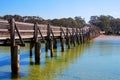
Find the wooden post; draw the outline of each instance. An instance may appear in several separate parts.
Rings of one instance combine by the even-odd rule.
[[[53,54],[53,40],[52,39],[48,39],[50,40],[49,44],[51,45],[49,47],[51,48],[49,48],[51,53],[51,57],[55,56]]]
[[[82,43],[84,43],[84,31],[82,27]]]
[[[15,43],[15,20],[12,18],[10,21],[10,35],[11,49],[11,68],[12,74],[19,74],[19,66],[20,68],[19,59],[19,51],[20,53],[19,49],[20,50],[19,46],[16,46]]]
[[[61,47],[61,51],[64,52],[64,42],[62,34],[63,29],[62,31],[62,27],[60,27],[60,37]]]
[[[38,42],[38,27],[36,22],[34,25],[34,39],[33,37],[34,41],[34,42]]]
[[[41,50],[41,46],[40,42],[36,42],[35,45],[35,64],[40,64],[40,58]]]
[[[41,47],[40,40],[38,40],[38,24],[36,22],[34,25],[34,36],[35,48],[35,64],[40,64],[40,56],[41,52],[40,54],[41,50],[40,52],[41,48],[40,50]]]
[[[80,42],[79,39],[79,35],[78,28],[76,28],[76,39],[77,37],[76,41],[78,44],[79,46]]]
[[[80,32],[80,41],[82,45],[83,42],[83,32],[81,27]]]
[[[72,29],[72,41],[75,48],[76,44],[76,42],[75,35],[75,31],[73,27]]]
[[[84,42],[86,42],[86,29],[84,29]]]
[[[14,48],[14,52],[12,54],[12,73],[15,74],[19,74],[20,70],[19,67],[20,69],[20,59],[19,61],[20,57],[19,59],[20,55],[19,57],[20,53],[20,46],[16,45],[18,46],[14,46],[13,50]]]
[[[57,41],[51,28],[51,31],[53,39],[53,48],[56,49],[57,47]]]
[[[81,29],[79,27],[79,34],[80,44],[82,44],[81,32]]]
[[[68,46],[68,49],[70,49],[70,40],[68,32],[69,34],[68,26],[66,29],[66,42]]]
[[[49,23],[47,26],[47,44],[46,42],[47,45],[45,46],[49,48],[51,53],[51,57],[53,57],[53,41],[51,40],[54,40],[50,37],[51,31]]]
[[[89,41],[89,29],[87,29],[87,41]]]
[[[34,43],[32,39],[31,38],[30,47],[30,57],[32,57],[32,50],[34,46]]]

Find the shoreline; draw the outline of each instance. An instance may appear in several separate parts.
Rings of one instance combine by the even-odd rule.
[[[99,36],[95,39],[104,40],[120,40],[120,36],[116,35],[101,35]]]

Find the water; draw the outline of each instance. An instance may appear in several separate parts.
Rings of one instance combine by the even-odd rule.
[[[17,77],[17,78],[12,75],[11,76],[10,55],[10,48],[8,47],[0,47],[0,80],[120,80],[120,51],[119,53],[120,47],[120,37],[110,36],[101,36],[85,44],[80,45],[75,47],[71,47],[71,48],[69,51],[65,46],[65,52],[61,52],[60,43],[58,43],[58,47],[57,50],[54,50],[54,57],[52,58],[50,57],[50,53],[45,53],[44,46],[44,44],[42,44],[42,51],[40,65],[35,65],[34,62],[34,54],[32,58],[29,57],[29,45],[28,43],[26,47],[21,48],[20,59],[20,76]]]

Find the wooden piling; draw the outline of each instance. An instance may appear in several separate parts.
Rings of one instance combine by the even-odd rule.
[[[10,35],[11,49],[11,68],[12,74],[19,74],[19,69],[20,67],[19,64],[20,66],[19,61],[19,56],[20,50],[19,46],[15,45],[15,21],[13,17],[10,21]]]
[[[79,35],[81,45],[83,43],[82,40],[83,42],[82,37],[82,31],[79,27]]]
[[[74,28],[72,28],[72,41],[75,48],[76,44],[75,32]]]
[[[40,42],[36,42],[35,45],[35,64],[40,64],[40,58],[41,50],[41,46]]]
[[[51,57],[53,57],[53,40],[50,35],[51,33],[50,23],[49,25],[48,23],[47,28],[47,37],[46,46],[46,50],[47,48],[50,49]]]
[[[19,74],[20,70],[20,59],[19,61],[20,57],[20,46],[16,45],[18,46],[14,46],[12,50],[13,50],[12,55],[11,59],[12,57],[12,73],[15,74]]]
[[[51,55],[51,57],[55,56],[53,54],[53,40],[52,39],[48,39],[50,40],[49,43],[49,47]]]
[[[76,41],[78,44],[79,45],[80,44],[79,33],[78,28],[76,28]]]
[[[33,38],[32,40],[31,38],[30,47],[30,57],[32,57],[32,50],[34,46]]]
[[[40,54],[41,50],[41,44],[39,39],[38,41],[38,24],[36,22],[34,25],[34,37],[35,49],[35,64],[40,64],[40,56],[41,52]]]
[[[84,43],[84,30],[82,28],[82,43]]]
[[[64,42],[62,32],[64,34],[62,27],[60,27],[60,37],[61,47],[61,51],[64,52]]]
[[[70,49],[70,41],[69,34],[69,30],[67,26],[66,31],[66,44],[68,45],[68,49]]]
[[[57,41],[51,28],[51,31],[53,39],[53,48],[56,49],[57,49]]]

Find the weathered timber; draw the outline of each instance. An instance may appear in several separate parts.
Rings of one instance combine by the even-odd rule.
[[[11,66],[12,74],[19,74],[19,54],[20,50],[19,52],[19,46],[16,46],[15,43],[15,22],[13,18],[10,20],[10,35],[11,49]]]
[[[61,51],[64,52],[64,44],[63,33],[65,38],[65,36],[64,32],[61,26],[60,29],[60,37],[61,47]]]
[[[75,32],[74,28],[72,28],[72,42],[75,48],[76,44]]]
[[[50,24],[48,24],[47,27],[47,33],[46,46],[46,52],[48,48],[49,50],[50,48],[51,57],[53,57],[53,40],[50,35],[51,35],[51,31]]]
[[[75,32],[76,37],[76,41],[78,44],[79,45],[80,44],[79,33],[78,28],[76,28],[76,34]]]
[[[70,42],[69,31],[68,26],[66,29],[66,44],[68,45],[68,49],[70,49]]]
[[[79,35],[81,45],[83,40],[82,39],[82,31],[79,27]]]
[[[32,57],[32,50],[34,46],[33,38],[32,40],[31,38],[30,47],[30,57]]]
[[[20,57],[19,59],[20,55],[20,47],[21,46],[17,45],[13,47],[12,51],[11,55],[12,53],[12,58],[11,56],[12,59],[11,64],[12,62],[11,66],[12,70],[12,74],[19,74],[20,70],[20,59],[19,61]]]
[[[36,42],[35,45],[35,64],[40,64],[40,60],[41,50],[41,46],[40,42]]]
[[[41,50],[41,43],[39,39],[38,38],[38,24],[36,22],[34,25],[34,37],[35,49],[35,64],[40,64],[40,56],[41,52],[40,54]]]
[[[52,29],[51,30],[51,31],[53,39],[53,48],[56,49],[57,47],[57,41],[55,37]]]

